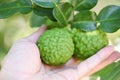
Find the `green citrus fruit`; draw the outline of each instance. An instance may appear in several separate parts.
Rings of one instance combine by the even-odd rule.
[[[74,53],[75,57],[77,57],[79,59],[85,59],[93,55],[97,52],[102,48],[106,46],[107,44],[108,46],[108,41],[107,37],[105,33],[99,30],[95,30],[90,32],[87,32],[79,30],[76,29],[76,32],[74,28],[74,34],[73,39],[75,48]]]
[[[74,46],[71,34],[65,29],[62,29],[57,28],[49,30],[48,30],[42,34],[37,43],[38,46],[40,50],[40,54],[42,59],[46,64],[53,65],[60,65],[65,63],[72,57],[74,50]]]

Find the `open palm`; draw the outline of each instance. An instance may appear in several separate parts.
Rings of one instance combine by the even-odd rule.
[[[84,77],[88,76],[101,69],[114,61],[120,57],[120,54],[117,52],[115,52],[113,47],[112,46],[108,46],[99,51],[99,52],[86,60],[80,63],[77,60],[73,59],[69,60],[65,65],[54,67],[56,66],[49,66],[41,62],[40,55],[38,47],[37,48],[36,43],[41,34],[46,30],[46,27],[41,27],[38,31],[27,37],[23,39],[16,41],[10,50],[7,55],[4,59],[2,63],[2,67],[0,75],[0,80],[80,80]]]

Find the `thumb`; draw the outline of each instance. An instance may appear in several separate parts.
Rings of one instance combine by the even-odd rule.
[[[43,25],[42,24],[41,28],[29,36],[24,39],[28,39],[28,40],[33,42],[36,43],[39,37],[47,28],[47,26]]]
[[[35,43],[36,43],[37,40],[41,34],[45,31],[46,27],[44,26],[42,26],[39,30],[35,32],[31,35],[23,39],[21,39],[14,43],[10,50],[9,50],[8,54],[7,54],[2,62],[1,66],[3,67],[1,68],[7,70],[5,71],[19,72],[24,73],[22,72],[29,73],[34,73],[38,71],[40,67],[41,62],[40,57],[39,51]]]

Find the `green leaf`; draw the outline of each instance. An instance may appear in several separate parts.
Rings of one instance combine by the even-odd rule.
[[[91,9],[97,4],[98,0],[75,0],[76,2],[75,8],[77,11],[90,10]]]
[[[49,20],[48,17],[44,16],[39,16],[35,14],[34,13],[31,17],[30,22],[31,27],[39,27],[43,25],[43,24],[47,26],[48,26],[53,22]]]
[[[100,23],[100,24],[99,28],[105,32],[111,33],[117,31],[119,28],[120,30],[120,6],[113,5],[109,5],[111,6],[108,6],[102,9],[99,14],[98,16],[98,20]]]
[[[54,22],[49,19],[48,17],[44,16],[39,16],[35,14],[34,13],[31,17],[30,22],[30,26],[33,27],[41,27],[42,25],[46,25],[48,29],[54,28],[57,27],[62,27],[57,23],[59,22]]]
[[[67,3],[62,3],[64,4],[57,5],[53,10],[53,14],[56,19],[59,23],[60,25],[64,27],[68,25],[68,22],[72,20],[73,14],[73,6],[71,4]]]
[[[108,75],[105,76],[102,80],[106,80],[106,77],[108,80],[117,80],[117,78],[119,78],[118,80],[120,80],[120,64],[117,66],[113,70],[110,71],[110,73],[108,73]],[[114,74],[113,73],[114,73]],[[119,76],[118,75],[119,75]],[[117,77],[118,76],[118,77]],[[115,79],[116,78],[116,79]]]
[[[81,21],[83,22],[78,21],[80,22],[75,22],[73,23],[73,27],[80,29],[84,31],[92,31],[96,29],[96,22],[88,21]]]
[[[77,0],[68,0],[69,3],[75,7],[76,5]]]
[[[116,62],[115,62],[104,68],[98,72],[93,75],[93,76],[96,75],[100,76],[101,80],[107,80],[105,79],[110,80],[120,80],[120,61]]]
[[[60,0],[33,0],[33,2],[37,5],[41,7],[48,8],[53,8],[57,5],[53,4],[56,3],[56,4],[59,3]]]
[[[24,14],[28,13],[32,11],[32,4],[31,0],[17,0],[17,2],[16,7],[20,7],[19,8],[18,12],[20,12]]]
[[[33,10],[36,15],[41,16],[45,16],[49,17],[52,21],[56,21],[56,19],[54,17],[52,11],[53,13],[53,9],[51,8],[45,8],[37,6],[34,6]]]
[[[26,13],[30,12],[32,9],[32,4],[30,0],[18,0],[14,2],[0,4],[0,18],[6,18],[13,15],[14,14],[18,12],[26,14],[24,13]]]
[[[97,24],[95,20],[96,20],[96,13],[95,12],[87,11],[81,11],[83,12],[79,12],[79,13],[75,15],[74,20],[73,24],[72,22],[72,27],[74,27],[80,29],[84,31],[91,31],[96,29],[96,24]]]
[[[0,18],[6,18],[13,15],[16,11],[14,8],[14,5],[16,5],[16,2],[10,2],[12,3],[8,3],[0,4]]]

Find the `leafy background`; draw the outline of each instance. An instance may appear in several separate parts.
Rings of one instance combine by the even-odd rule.
[[[19,39],[24,37],[30,34],[39,28],[37,27],[31,27],[30,21],[32,13],[32,11],[30,14],[22,15],[24,14],[17,13],[14,15],[6,19],[0,19],[0,64],[1,62],[14,42]],[[98,77],[98,75],[100,75],[102,80],[120,80],[120,68],[119,70],[120,65],[120,61],[119,60],[116,64],[116,62],[110,65],[99,72],[93,75],[90,79],[92,80],[96,80]],[[120,0],[97,0],[99,1],[96,7],[92,9],[95,10],[98,14],[100,10],[107,5],[113,4],[118,5],[120,6]],[[120,30],[116,31],[118,32],[112,33],[107,34],[109,39],[110,39],[112,45],[115,45],[117,50],[120,50]],[[15,1],[16,0],[0,0],[0,3]],[[115,77],[110,75],[112,75],[114,73],[117,75]],[[66,0],[62,0],[64,1]],[[110,77],[108,76],[112,76]],[[117,71],[119,72],[116,72]],[[110,74],[107,74],[108,73]]]

